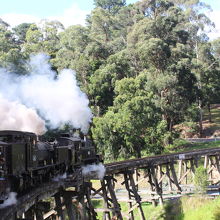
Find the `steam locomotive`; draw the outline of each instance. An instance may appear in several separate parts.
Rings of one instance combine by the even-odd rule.
[[[96,155],[96,151],[89,140],[83,139],[79,136],[67,134],[63,134],[52,143],[48,142],[39,141],[37,135],[29,132],[13,131],[6,130],[4,131],[0,131],[0,201],[3,202],[7,197],[8,191],[19,192],[24,191],[32,186],[36,186],[41,183],[66,172],[71,173],[83,165],[98,163],[101,161],[99,155]]]

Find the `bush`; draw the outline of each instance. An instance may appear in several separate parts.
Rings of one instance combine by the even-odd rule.
[[[188,121],[189,122],[185,122],[179,125],[177,129],[177,131],[178,129],[180,133],[180,137],[185,138],[191,138],[198,135],[199,131],[199,127],[197,123],[196,122]]]
[[[173,142],[173,144],[170,144],[166,146],[164,152],[167,153],[177,152],[183,149],[189,145],[190,144],[189,141],[188,141],[184,139],[178,138],[179,139],[175,139]]]
[[[198,105],[196,104],[194,104],[190,106],[187,111],[184,117],[185,122],[186,121],[190,121],[197,122],[199,119],[199,112]]]
[[[194,182],[196,189],[196,190],[198,193],[202,193],[202,194],[206,193],[206,191],[208,184],[208,180],[207,169],[201,166],[199,167],[195,170],[195,173]]]
[[[213,220],[219,220],[220,218],[220,206],[218,206],[214,209],[213,216]]]

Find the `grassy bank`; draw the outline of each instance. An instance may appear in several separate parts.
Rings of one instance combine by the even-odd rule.
[[[175,141],[173,145],[167,146],[166,150],[165,148],[165,153],[172,153],[186,151],[190,151],[194,150],[203,149],[211,148],[220,147],[220,141],[205,142],[201,143],[193,143],[186,141],[188,140],[181,139],[179,139]]]
[[[196,196],[194,197],[184,197],[181,199],[182,213],[181,213],[178,215],[176,220],[219,220],[220,218],[220,198],[213,199],[209,199],[203,196]]]
[[[220,198],[212,199],[208,198],[204,196],[194,196],[192,197],[183,197],[179,200],[175,200],[166,202],[163,207],[159,206],[155,207],[148,203],[143,203],[142,205],[145,215],[146,219],[151,220],[220,220]],[[124,202],[120,202],[122,212],[124,219],[127,219],[128,204]],[[103,202],[100,200],[93,200],[94,207],[98,209],[103,207]],[[137,208],[134,211],[135,220],[140,220],[139,214]],[[103,215],[102,212],[98,212],[98,219],[102,219]]]
[[[164,210],[162,206],[153,207],[150,203],[142,203],[142,207],[145,214],[146,219],[147,219],[157,220],[162,219],[160,220],[165,219],[160,217],[163,216],[164,212]],[[124,202],[120,202],[121,210],[122,214],[124,219],[128,219],[128,215],[127,213],[129,209],[128,207],[128,203]],[[92,200],[94,207],[99,210],[99,209],[103,208],[103,201],[101,200]],[[136,208],[133,213],[134,213],[135,220],[141,220],[140,216],[139,218],[139,213],[137,208]],[[98,219],[103,219],[103,215],[102,211],[98,211]]]

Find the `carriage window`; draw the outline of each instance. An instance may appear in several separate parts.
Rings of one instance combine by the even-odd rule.
[[[14,136],[14,142],[21,142],[23,138],[20,136]]]
[[[13,136],[11,135],[4,135],[0,136],[0,141],[7,142],[11,142],[13,140]]]

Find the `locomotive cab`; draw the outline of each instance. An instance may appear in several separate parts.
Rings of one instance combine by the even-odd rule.
[[[83,141],[82,139],[82,143],[80,151],[81,157],[81,161],[83,165],[92,164],[92,163],[96,163],[100,162],[99,159],[98,155],[96,155],[96,150],[94,146],[92,145],[92,141],[88,139],[85,137]]]
[[[59,157],[58,161],[60,162],[64,159],[66,160],[68,157],[68,164],[69,164],[73,167],[78,167],[80,166],[99,162],[99,159],[97,155],[96,156],[96,151],[93,145],[92,146],[92,142],[84,137],[84,139],[82,139],[78,133],[72,134],[67,133],[63,134],[57,139],[58,143],[57,151],[59,151]]]
[[[28,132],[14,131],[10,130],[6,130],[4,131],[0,131],[0,141],[6,143],[3,148],[2,146],[1,149],[1,157],[2,157],[1,161],[5,161],[5,164],[3,164],[3,171],[1,171],[1,176],[4,176],[2,181],[10,182],[10,186],[6,184],[7,188],[9,186],[11,191],[17,191],[22,190],[22,187],[24,187],[24,183],[25,181],[24,177],[33,166],[33,144],[36,140],[36,135],[32,133]],[[5,178],[6,180],[3,179]]]
[[[61,137],[60,137],[57,139],[58,145],[56,148],[57,161],[60,163],[65,162],[70,166],[75,166],[80,165],[80,161],[78,155],[81,143],[81,139],[80,138],[76,136],[72,136],[69,134],[62,134]]]

